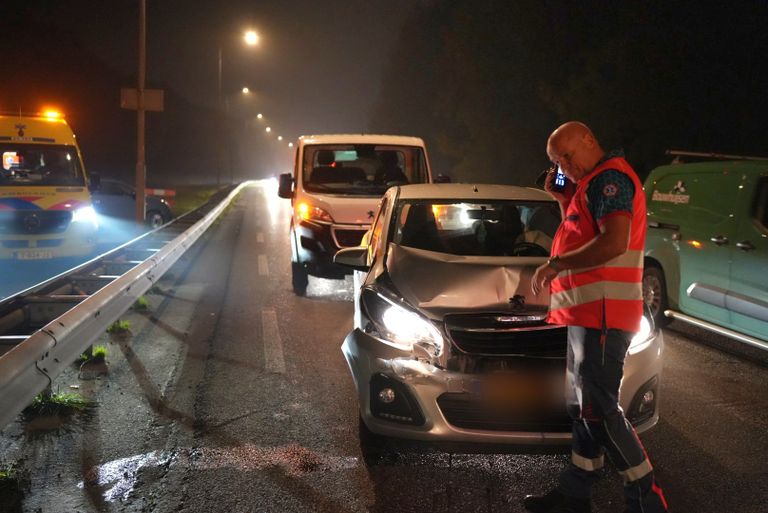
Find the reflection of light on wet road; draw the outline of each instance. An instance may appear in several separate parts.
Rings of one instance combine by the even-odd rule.
[[[112,485],[103,494],[104,499],[111,502],[120,499],[126,500],[134,488],[139,471],[145,467],[151,467],[168,466],[176,460],[176,454],[166,451],[154,451],[146,454],[133,456],[112,461],[91,469],[86,477],[88,486],[99,486],[106,487]],[[78,487],[83,488],[87,482],[79,482]]]
[[[307,297],[316,297],[326,299],[342,301],[353,301],[353,280],[351,274],[343,280],[336,280],[310,277],[309,285],[307,289]]]
[[[278,197],[278,182],[276,178],[271,178],[253,182],[256,186],[260,188],[265,201],[265,205],[270,219],[271,226],[276,227],[280,222],[289,223],[292,213],[290,200]]]
[[[89,471],[85,481],[79,482],[78,487],[93,486],[108,487],[103,493],[104,499],[109,502],[128,499],[134,489],[140,470],[155,467],[165,467],[180,466],[193,471],[229,468],[244,471],[251,471],[279,467],[288,475],[296,477],[314,471],[341,471],[358,467],[358,457],[342,457],[318,454],[297,444],[275,447],[262,447],[251,445],[223,448],[198,448],[173,451],[155,451],[111,461],[93,468]]]

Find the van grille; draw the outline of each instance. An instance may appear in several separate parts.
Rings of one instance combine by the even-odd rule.
[[[17,235],[60,233],[66,230],[72,218],[72,212],[63,210],[41,210],[39,211],[0,211],[0,234]]]

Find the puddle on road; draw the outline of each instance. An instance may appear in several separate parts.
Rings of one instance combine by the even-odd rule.
[[[318,470],[329,471],[340,471],[354,468],[359,465],[358,457],[342,457],[318,454],[300,445],[294,444],[280,447],[264,447],[249,445],[225,448],[195,448],[171,451],[153,451],[149,453],[114,460],[94,467],[89,470],[84,481],[77,484],[82,489],[88,486],[97,486],[105,489],[102,494],[105,501],[110,502],[128,499],[136,486],[141,471],[162,467],[168,470],[172,467],[179,466],[191,470],[213,470],[225,468],[233,468],[244,471],[262,470],[279,466],[289,475],[295,477]]]

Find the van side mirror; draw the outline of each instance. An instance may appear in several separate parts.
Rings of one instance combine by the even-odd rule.
[[[282,198],[291,198],[293,195],[293,179],[291,173],[284,173],[279,175],[278,179],[279,181],[278,196]]]
[[[359,247],[344,248],[335,253],[334,258],[334,263],[360,271],[368,271],[369,267],[367,261],[368,250],[367,246],[357,246]]]
[[[99,189],[100,187],[100,174],[96,173],[90,173],[89,176],[89,180],[88,187],[90,191],[95,191]]]
[[[434,183],[451,183],[451,178],[447,175],[439,174],[434,178]]]

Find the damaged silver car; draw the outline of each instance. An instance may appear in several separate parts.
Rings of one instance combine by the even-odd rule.
[[[546,261],[560,218],[559,206],[543,190],[501,185],[433,184],[391,187],[382,199],[372,227],[360,247],[343,249],[336,254],[335,262],[356,269],[354,328],[341,345],[357,389],[361,419],[361,435],[439,442],[555,445],[571,441],[571,422],[565,408],[564,387],[567,348],[566,327],[544,323],[549,302],[548,294],[532,295],[530,281],[536,268]],[[634,338],[626,358],[620,401],[629,420],[640,433],[657,423],[663,342],[660,333],[644,320],[643,331]]]

